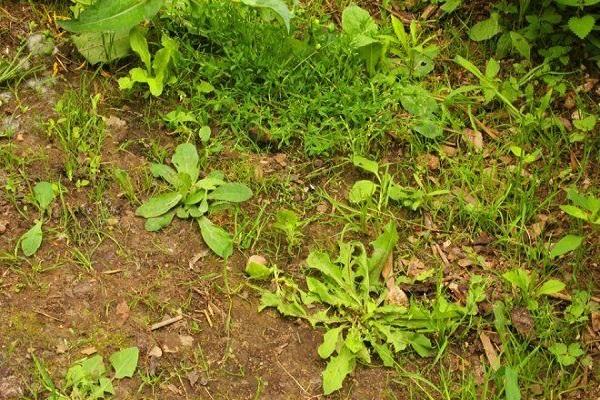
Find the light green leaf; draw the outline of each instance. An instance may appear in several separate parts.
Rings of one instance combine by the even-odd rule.
[[[359,203],[364,202],[370,199],[375,193],[377,187],[376,184],[371,181],[367,180],[360,180],[355,182],[350,191],[348,195],[348,198],[351,203]]]
[[[531,277],[528,271],[521,268],[518,268],[508,271],[502,275],[503,278],[513,285],[517,287],[524,292],[527,293],[531,284]]]
[[[95,380],[100,378],[106,372],[106,368],[104,364],[102,356],[96,354],[95,356],[82,360],[80,364],[83,372],[88,379]]]
[[[531,55],[531,47],[529,43],[526,38],[517,32],[511,30],[510,35],[511,41],[514,49],[516,49],[519,54],[525,58],[529,60]]]
[[[202,217],[197,219],[203,239],[210,249],[223,259],[227,259],[233,252],[233,240],[229,234],[221,228],[215,225],[206,217]]]
[[[377,34],[378,30],[378,27],[374,20],[369,13],[369,12],[356,5],[350,5],[343,10],[342,15],[342,28],[345,33],[351,36],[362,35],[371,36]]]
[[[516,370],[511,367],[507,366],[504,370],[504,384],[505,400],[521,400],[521,395],[519,386],[518,381],[518,374]]]
[[[173,192],[167,192],[151,198],[139,207],[136,211],[136,215],[146,218],[152,218],[160,216],[170,210],[174,207],[181,201],[182,197],[181,193]]]
[[[110,62],[124,57],[128,55],[130,50],[129,33],[126,29],[119,31],[106,33],[98,32],[87,32],[71,36],[72,41],[81,55],[92,65]]]
[[[374,241],[370,243],[373,248],[373,255],[368,259],[369,271],[369,278],[371,283],[379,282],[382,269],[389,256],[392,252],[396,244],[398,237],[395,222],[389,222],[385,227],[383,233]]]
[[[145,36],[146,34],[145,30],[144,30],[138,26],[133,27],[129,34],[130,45],[132,50],[138,55],[144,64],[147,71],[151,71],[152,66],[151,63],[151,56],[149,50],[147,41]]]
[[[560,208],[566,213],[574,217],[579,219],[586,220],[586,222],[589,218],[589,214],[577,207],[570,205],[561,205]]]
[[[175,187],[179,187],[181,183],[178,176],[177,172],[170,167],[166,165],[162,164],[155,164],[155,163],[151,165],[150,170],[153,176],[157,178],[161,178],[163,179]]]
[[[115,375],[114,378],[119,379],[126,377],[132,377],[137,367],[139,355],[139,349],[136,347],[130,347],[114,353],[110,356],[110,361],[115,371]]]
[[[226,201],[230,202],[237,203],[243,202],[251,198],[253,194],[251,190],[245,185],[240,183],[225,183],[217,188],[208,195],[208,199],[222,201]]]
[[[199,173],[199,158],[196,147],[190,143],[184,143],[177,146],[177,147],[173,156],[172,161],[178,172],[187,174],[191,179],[192,183],[198,179]]]
[[[501,29],[499,22],[499,13],[492,13],[489,19],[484,20],[477,23],[470,29],[469,34],[470,39],[476,41],[482,41],[490,39],[499,33],[500,33]]]
[[[37,202],[40,209],[45,211],[51,203],[55,199],[55,194],[51,183],[47,182],[38,182],[33,189],[34,197]]]
[[[343,328],[342,326],[330,329],[324,334],[322,344],[319,346],[318,351],[319,356],[323,359],[325,359],[331,356],[335,350],[337,346],[338,340]]]
[[[569,29],[577,36],[581,39],[585,39],[589,35],[593,29],[595,25],[595,19],[592,15],[588,14],[581,17],[574,16],[569,19],[568,24]]]
[[[40,246],[42,242],[43,237],[42,228],[42,222],[38,221],[33,227],[21,236],[20,240],[21,248],[24,254],[29,257],[36,253]]]
[[[377,176],[379,171],[379,164],[375,161],[373,161],[361,156],[356,155],[352,157],[352,161],[355,166],[360,168],[368,172],[370,172]]]
[[[98,0],[92,5],[84,10],[76,20],[59,21],[59,25],[66,30],[77,33],[92,32],[114,32],[128,30],[130,29],[145,19],[150,18],[156,14],[163,4],[163,0]]]
[[[169,225],[172,221],[175,214],[174,212],[170,212],[160,216],[147,219],[145,223],[145,230],[151,232],[155,232],[160,230]]]
[[[591,115],[582,119],[575,119],[574,118],[573,123],[576,128],[585,132],[589,132],[593,130],[596,125],[597,121],[597,117],[595,115]]]
[[[356,360],[356,355],[345,346],[343,346],[339,354],[331,358],[322,374],[323,384],[323,390],[325,395],[328,395],[341,388],[344,380],[348,374],[352,372],[355,366]]]
[[[277,14],[283,21],[286,28],[289,33],[290,29],[290,21],[293,15],[289,9],[284,1],[280,0],[241,0],[242,3],[252,7],[259,8],[266,8],[271,10]]]
[[[246,265],[245,272],[251,279],[260,280],[264,280],[269,279],[273,272],[273,270],[266,265],[262,257],[252,256],[248,260]]]
[[[580,247],[583,241],[583,237],[575,235],[567,235],[554,245],[551,251],[549,256],[552,258],[556,258],[572,251]]]
[[[561,291],[565,288],[565,284],[564,283],[560,281],[555,279],[551,279],[543,283],[541,287],[537,290],[537,294],[538,296],[555,294]]]

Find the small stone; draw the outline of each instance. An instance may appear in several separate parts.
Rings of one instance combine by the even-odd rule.
[[[48,55],[52,54],[55,46],[52,38],[39,33],[30,35],[27,41],[27,47],[29,51],[33,56],[42,55]]]
[[[156,346],[153,346],[151,350],[148,352],[148,356],[152,358],[158,358],[162,357],[163,353],[163,352],[160,347]]]
[[[7,228],[9,224],[10,223],[6,220],[0,220],[0,234],[6,232]]]

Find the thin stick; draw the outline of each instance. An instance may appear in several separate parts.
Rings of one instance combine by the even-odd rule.
[[[38,314],[42,315],[48,318],[55,320],[59,322],[64,322],[64,321],[56,317],[50,315],[46,313],[39,310],[33,309],[34,312]]]
[[[183,317],[182,315],[178,315],[178,316],[153,324],[150,328],[151,331],[153,331],[172,324],[181,320]]]

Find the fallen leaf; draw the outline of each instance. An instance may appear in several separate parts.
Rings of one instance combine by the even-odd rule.
[[[163,353],[160,347],[158,346],[153,346],[151,350],[148,352],[148,356],[152,358],[158,358],[162,357]]]
[[[404,291],[397,286],[395,282],[393,271],[393,254],[390,254],[383,268],[381,273],[387,288],[388,289],[387,298],[388,303],[391,304],[403,306],[407,306],[409,302],[408,298]]]
[[[418,276],[424,272],[427,271],[427,267],[425,265],[422,261],[415,257],[412,257],[410,261],[408,262],[407,271],[407,275],[413,278],[417,277]]]
[[[88,356],[93,354],[97,352],[97,349],[93,346],[89,346],[91,347],[87,347],[81,350],[80,349],[80,353],[84,355],[88,355]]]
[[[597,333],[600,333],[600,312],[592,312],[591,315],[591,323],[593,331]]]
[[[524,337],[529,338],[533,337],[535,333],[535,327],[533,319],[530,313],[527,309],[523,308],[515,308],[510,312],[511,321],[518,333]]]
[[[181,344],[186,347],[190,347],[193,345],[194,339],[192,336],[186,335],[180,335],[179,338]]]
[[[189,261],[188,265],[191,270],[199,260],[205,257],[209,254],[209,250],[207,249],[195,254]]]
[[[62,339],[56,346],[56,353],[59,354],[63,354],[66,352],[68,347],[67,344],[66,340]]]
[[[129,317],[130,313],[130,309],[126,301],[124,300],[117,304],[115,312],[118,318],[120,326],[121,324],[122,326]]]
[[[200,374],[195,370],[190,372],[186,375],[186,376],[188,380],[191,387],[194,387],[198,381],[200,376]]]
[[[487,334],[481,331],[480,336],[480,340],[483,346],[486,357],[493,371],[497,371],[500,367],[500,361],[496,350]]]
[[[481,132],[467,128],[465,131],[464,139],[473,146],[474,149],[479,152],[483,149],[483,137]]]

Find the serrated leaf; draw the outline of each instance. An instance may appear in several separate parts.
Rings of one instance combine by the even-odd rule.
[[[561,291],[565,288],[565,284],[564,283],[560,281],[555,279],[551,279],[543,283],[541,287],[536,292],[538,296],[555,294]]]
[[[583,241],[583,237],[575,235],[567,235],[554,245],[549,255],[551,258],[555,258],[561,256],[574,250],[580,247]]]
[[[172,161],[178,172],[187,174],[191,179],[192,184],[198,179],[199,173],[199,156],[196,147],[190,143],[184,143],[177,146],[177,147],[173,156]]]
[[[51,203],[55,199],[55,194],[53,190],[52,184],[48,182],[38,182],[33,189],[34,197],[38,205],[41,210],[46,210]]]
[[[323,335],[323,340],[322,344],[318,347],[318,353],[321,358],[325,359],[331,356],[335,350],[337,346],[338,340],[343,328],[342,326],[330,329]]]
[[[115,371],[115,375],[114,378],[119,379],[127,377],[132,377],[137,367],[139,355],[139,349],[136,347],[130,347],[119,351],[112,354],[109,359]]]
[[[568,22],[568,26],[571,31],[577,36],[581,39],[585,39],[589,35],[593,29],[595,25],[595,19],[592,15],[588,14],[581,17],[571,17]]]
[[[66,30],[76,33],[93,32],[108,32],[127,31],[145,19],[150,18],[158,12],[163,3],[163,0],[98,0],[92,5],[84,10],[77,19],[65,21],[59,21],[59,25]]]
[[[501,29],[499,22],[499,13],[492,13],[492,15],[487,19],[479,22],[472,26],[469,32],[469,36],[471,40],[478,41],[482,41],[490,39],[499,33],[500,33]]]
[[[356,361],[356,355],[349,350],[346,346],[342,346],[340,353],[331,358],[322,374],[323,384],[323,390],[325,395],[328,395],[341,388],[343,384],[343,382],[347,375],[353,371]]]
[[[251,198],[253,194],[250,188],[245,185],[241,183],[226,183],[220,186],[219,186],[213,191],[208,194],[208,199],[222,201],[226,201],[236,203],[244,202]]]
[[[22,235],[20,239],[21,248],[24,254],[29,257],[36,253],[39,248],[41,244],[43,239],[42,226],[42,222],[38,221],[35,225]]]
[[[136,211],[136,215],[146,218],[152,218],[160,216],[164,214],[170,210],[174,207],[181,201],[182,197],[181,193],[173,192],[167,192],[151,198],[139,207]]]
[[[290,29],[290,22],[293,16],[291,12],[284,1],[280,0],[241,0],[242,3],[252,7],[259,8],[266,8],[271,10],[280,17],[283,21],[286,28],[289,33]]]
[[[593,130],[597,122],[597,118],[594,114],[589,116],[582,119],[574,119],[573,121],[573,125],[578,129],[583,131],[588,132]]]
[[[214,224],[206,217],[197,219],[203,239],[210,249],[223,259],[227,259],[233,252],[233,240],[230,235],[226,231]]]
[[[351,203],[359,203],[364,202],[370,199],[375,193],[377,187],[375,183],[371,181],[367,180],[360,180],[355,182],[350,191],[348,195],[348,198]]]

